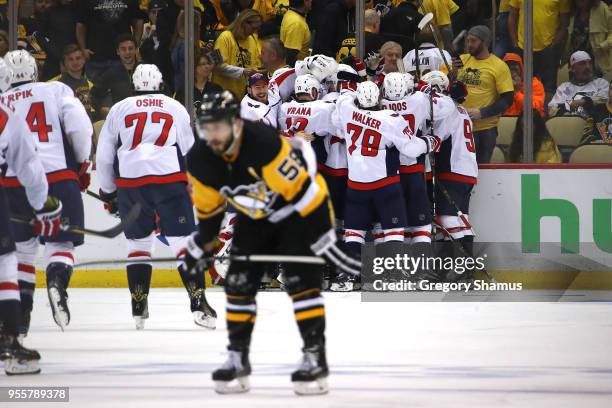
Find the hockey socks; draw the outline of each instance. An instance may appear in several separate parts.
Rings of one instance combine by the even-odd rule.
[[[127,268],[128,284],[131,295],[132,307],[132,315],[144,318],[144,319],[148,318],[148,297],[152,272],[152,266],[148,264],[129,264]]]
[[[227,328],[229,335],[229,349],[239,351],[248,349],[251,340],[251,336],[256,319],[257,308],[254,296],[232,295],[227,294],[226,297],[226,314]]]
[[[70,314],[67,303],[68,299],[67,289],[73,270],[72,266],[61,262],[53,262],[48,264],[46,271],[46,277],[47,289],[49,300],[52,310],[54,320],[59,327],[63,330],[70,323]]]
[[[318,288],[311,288],[291,295],[296,321],[306,349],[318,345],[324,345],[325,340],[324,336],[325,324],[325,312],[323,299]]]

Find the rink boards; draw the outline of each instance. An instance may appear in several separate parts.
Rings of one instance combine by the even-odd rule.
[[[499,281],[522,282],[527,289],[612,289],[612,169],[611,165],[486,165],[481,171],[471,199],[470,216],[479,244],[478,254],[486,253],[489,260],[487,267]],[[126,287],[127,283],[124,269],[117,265],[102,265],[76,271],[70,285],[74,287]],[[124,236],[110,240],[87,236],[85,244],[77,249],[76,262],[110,258],[124,258],[127,254]],[[119,221],[105,213],[100,202],[89,196],[83,195],[86,215],[86,227],[102,230]],[[182,285],[173,263],[155,265],[153,287],[178,287]],[[170,250],[157,240],[155,256],[171,256]],[[44,287],[44,277],[38,272],[37,282]],[[97,191],[95,172],[90,190]]]

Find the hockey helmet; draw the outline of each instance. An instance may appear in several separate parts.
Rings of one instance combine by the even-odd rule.
[[[160,91],[163,81],[162,74],[157,66],[153,64],[142,64],[137,66],[132,76],[133,85],[135,91],[143,92],[144,91]]]
[[[7,53],[4,58],[13,75],[11,84],[36,81],[38,72],[36,61],[30,53],[24,50],[15,50]]]
[[[378,87],[374,82],[369,81],[365,81],[358,84],[356,92],[358,102],[361,108],[367,108],[365,109],[376,107],[379,105],[380,91]]]

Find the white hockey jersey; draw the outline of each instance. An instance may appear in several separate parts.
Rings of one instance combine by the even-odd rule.
[[[178,102],[162,94],[145,94],[126,98],[113,106],[108,115],[100,134],[96,155],[97,173],[100,186],[107,193],[115,191],[117,187],[138,187],[151,184],[162,184],[187,181],[184,158],[194,143],[194,138],[190,123],[190,118],[185,108]],[[117,159],[118,165],[117,169],[113,168]]]
[[[345,140],[337,135],[338,129],[332,124],[332,115],[337,108],[333,101],[316,100],[311,102],[290,101],[282,104],[279,113],[279,128],[284,131],[291,129],[296,132],[302,131],[318,136],[312,143],[317,157],[319,171],[332,176],[346,176],[347,163],[346,159]]]
[[[373,111],[360,109],[354,103],[355,93],[351,91],[343,91],[336,104],[337,109],[333,117],[334,124],[342,130],[342,135],[346,141],[347,156],[349,175],[348,187],[359,190],[368,190],[377,189],[389,184],[399,182],[399,153],[415,159],[427,151],[427,146],[425,142],[415,136],[406,122],[399,114],[386,110]]]
[[[450,180],[472,184],[477,184],[478,169],[475,146],[473,135],[473,123],[463,106],[456,106],[453,100],[447,96],[439,96],[434,107],[434,117],[440,117],[434,121],[434,134],[440,138],[442,142],[440,151],[436,155],[436,166],[437,177],[441,180]]]
[[[0,96],[0,101],[14,109],[17,115],[25,120],[30,135],[36,146],[37,153],[45,171],[49,183],[71,179],[79,182],[78,173],[81,164],[89,158],[91,151],[93,131],[92,125],[83,105],[74,95],[73,90],[61,82],[56,81],[48,83],[37,82],[24,84],[8,90]],[[19,186],[15,171],[9,166],[3,184],[10,187]]]
[[[419,70],[421,75],[434,70],[438,70],[448,74],[447,69],[439,49],[434,44],[428,43],[423,43],[419,49]],[[413,74],[417,69],[417,65],[415,56],[416,50],[414,49],[408,52],[403,58],[404,65],[406,72]],[[443,50],[444,54],[449,65],[452,65],[452,56],[445,50]]]
[[[293,93],[295,80],[297,76],[294,68],[288,67],[284,67],[276,70],[271,76],[268,85],[268,101],[270,106],[274,106],[290,100]]]
[[[42,164],[36,153],[34,140],[29,135],[29,131],[24,120],[9,107],[5,105],[0,105],[0,175],[2,166],[6,164],[12,169],[20,183],[24,186],[28,201],[34,210],[42,208],[46,200],[48,192],[48,185]],[[3,182],[0,178],[0,186]]]
[[[570,105],[573,100],[580,100],[586,97],[590,98],[596,103],[602,104],[607,102],[609,91],[609,82],[602,78],[596,78],[589,83],[582,85],[576,85],[571,82],[564,82],[558,87],[553,97],[549,103],[549,108],[551,115],[557,115],[561,105],[563,106],[563,113],[567,115],[578,115],[588,119],[593,113],[589,112],[582,107],[572,109]]]
[[[244,119],[264,123],[273,127],[277,127],[277,115],[278,105],[272,106],[256,101],[247,94],[242,98],[241,105],[240,116]]]
[[[407,121],[413,134],[417,135],[419,130],[426,132],[426,123],[430,116],[430,103],[429,96],[421,92],[417,91],[398,101],[394,101],[383,99],[382,104],[383,109],[387,109],[396,112]],[[423,172],[424,170],[424,164],[418,162],[416,158],[409,157],[404,155],[400,155],[400,172],[405,174]]]

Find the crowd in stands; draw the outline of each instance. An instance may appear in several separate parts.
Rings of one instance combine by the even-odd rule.
[[[366,0],[364,59],[373,76],[403,70],[422,73],[439,68],[468,89],[464,105],[473,120],[479,163],[490,162],[496,145],[502,145],[506,161],[522,161],[522,121],[524,94],[523,29],[524,0],[480,1],[475,0]],[[184,98],[185,53],[184,0],[20,0],[18,47],[27,49],[39,61],[39,80],[63,82],[70,86],[86,107],[93,121],[102,120],[114,103],[130,95],[132,74],[138,63],[153,63],[159,67],[165,79],[165,91],[182,102]],[[194,0],[195,59],[194,74],[194,99],[196,103],[203,94],[225,89],[242,98],[252,75],[261,74],[271,76],[274,71],[313,54],[322,54],[345,60],[356,55],[355,17],[357,0]],[[584,128],[579,143],[612,143],[612,17],[611,0],[539,0],[533,2],[533,72],[534,148],[537,162],[560,162],[567,159],[559,150],[546,125],[548,119],[561,115],[584,118]],[[0,0],[0,57],[9,50],[7,0]],[[499,143],[500,116],[517,117],[511,143]],[[421,30],[418,24],[430,11],[433,15],[432,24]]]

